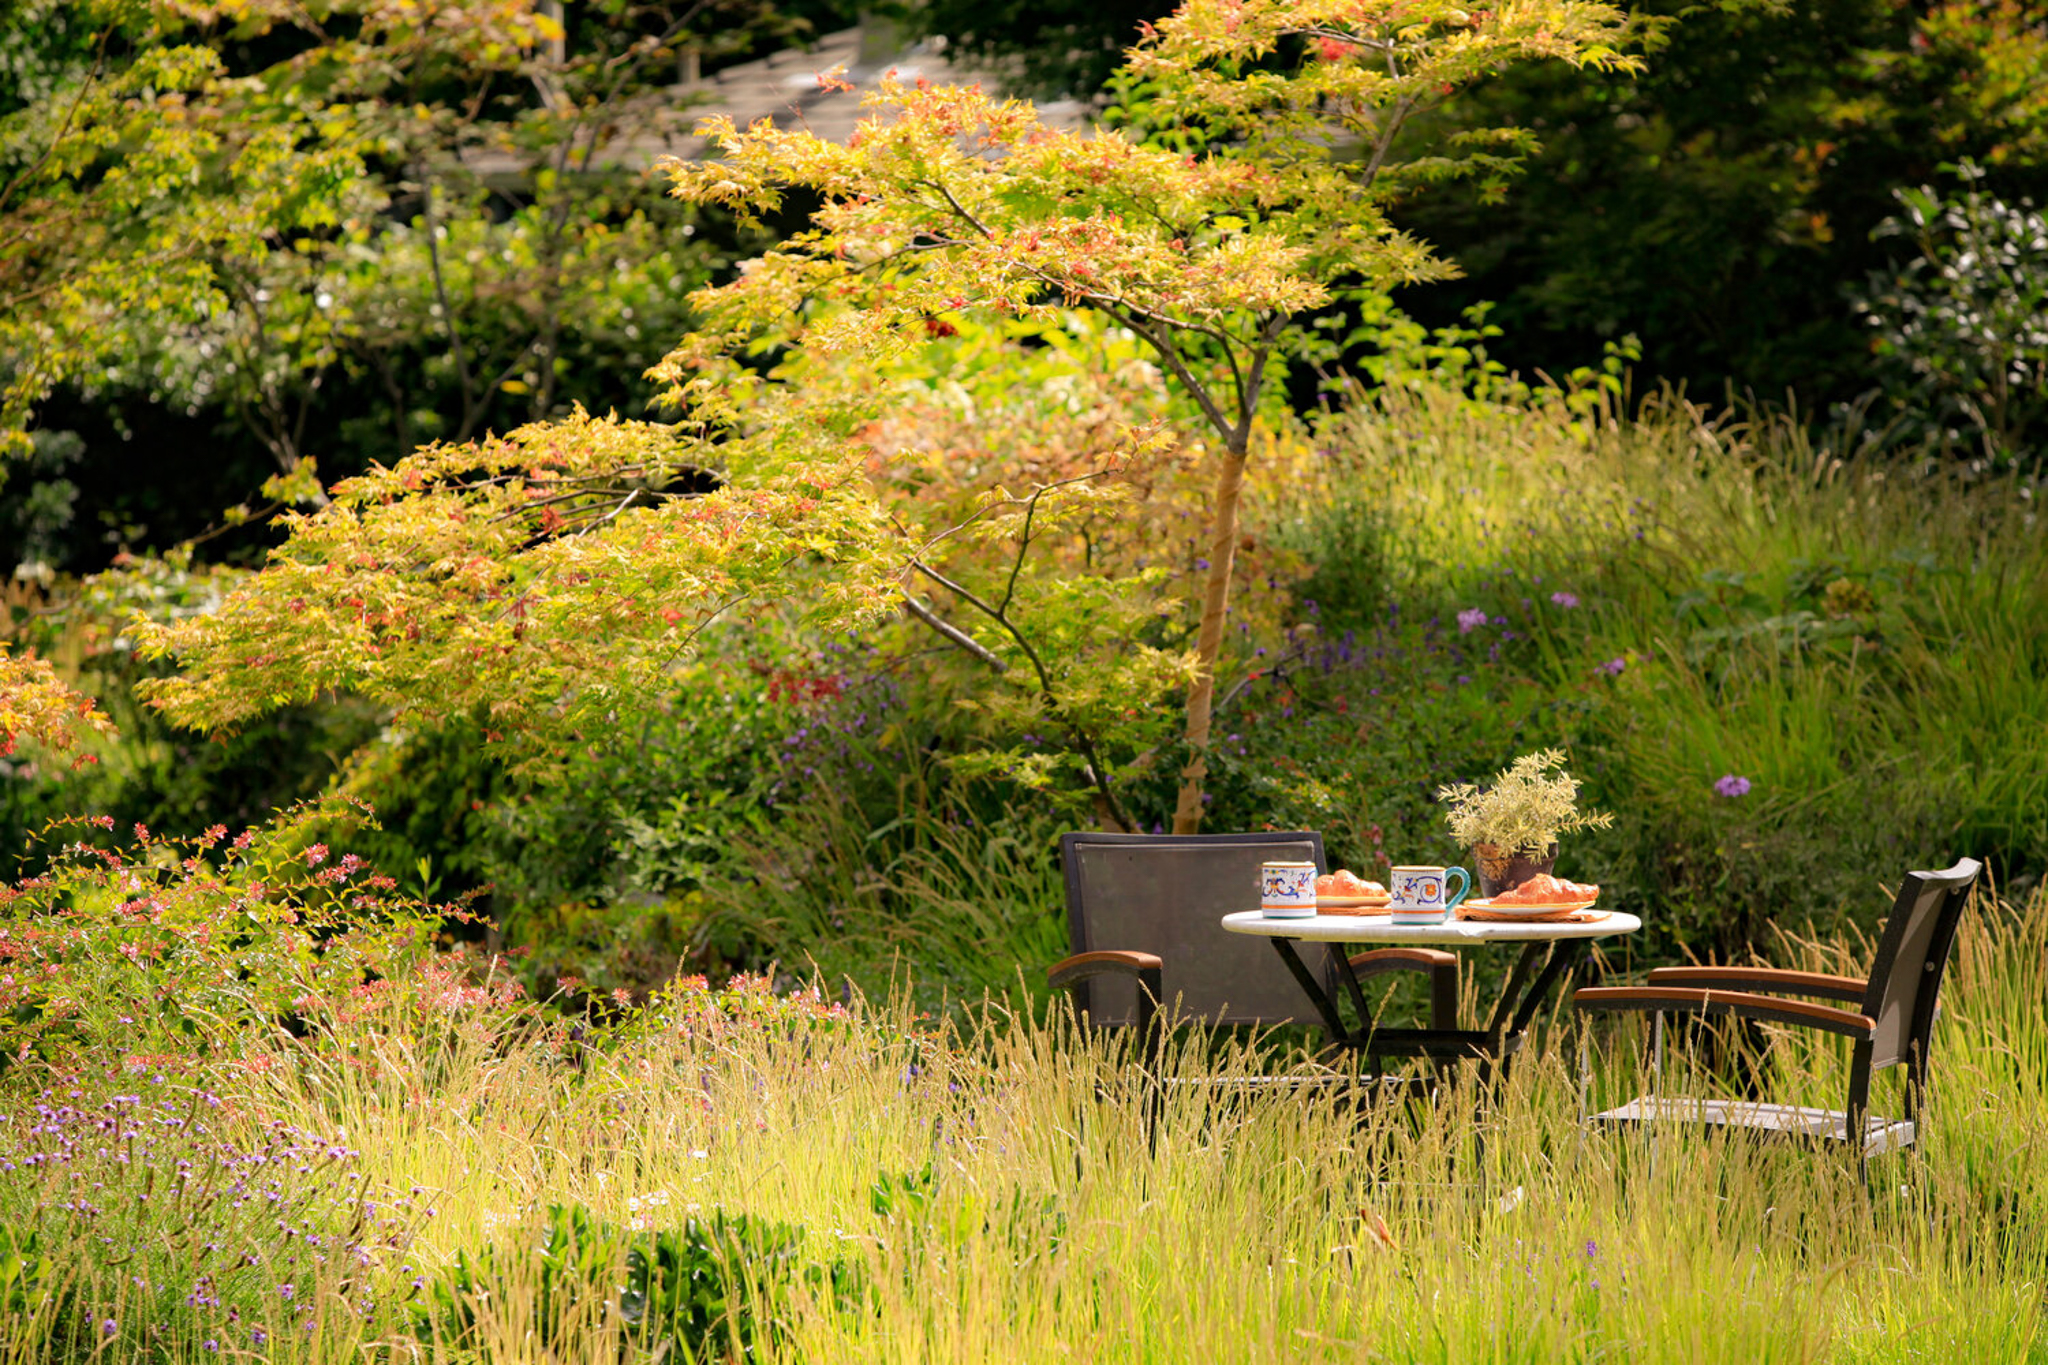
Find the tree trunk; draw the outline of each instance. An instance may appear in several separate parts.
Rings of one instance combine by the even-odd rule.
[[[1238,536],[1238,510],[1249,441],[1249,431],[1229,443],[1216,485],[1213,523],[1203,607],[1196,643],[1197,673],[1188,695],[1185,736],[1192,753],[1182,775],[1173,826],[1175,835],[1198,834],[1203,818],[1203,788],[1210,737],[1216,666],[1227,612]]]

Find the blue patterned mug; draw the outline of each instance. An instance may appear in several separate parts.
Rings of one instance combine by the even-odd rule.
[[[1262,864],[1260,876],[1260,902],[1264,916],[1271,918],[1309,918],[1316,914],[1315,880],[1318,873],[1316,864],[1309,862],[1267,862]]]
[[[1390,872],[1391,918],[1395,925],[1431,925],[1443,923],[1470,892],[1470,878],[1464,867],[1416,867],[1393,867]],[[1458,882],[1454,895],[1448,890],[1452,878]]]

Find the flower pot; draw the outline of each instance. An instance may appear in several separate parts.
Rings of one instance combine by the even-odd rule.
[[[1478,889],[1482,898],[1490,898],[1519,885],[1538,875],[1551,873],[1559,848],[1553,842],[1541,858],[1531,857],[1524,853],[1506,854],[1491,844],[1476,844],[1472,849],[1477,875]]]

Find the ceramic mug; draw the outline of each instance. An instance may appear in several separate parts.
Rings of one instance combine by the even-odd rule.
[[[1260,875],[1260,905],[1265,916],[1271,918],[1309,918],[1316,914],[1315,882],[1318,872],[1316,864],[1309,862],[1267,862],[1262,864]]]
[[[1431,925],[1443,923],[1466,897],[1470,888],[1470,876],[1463,867],[1393,867],[1390,872],[1391,916],[1395,925]],[[1449,883],[1454,877],[1458,884],[1454,895],[1449,891]]]

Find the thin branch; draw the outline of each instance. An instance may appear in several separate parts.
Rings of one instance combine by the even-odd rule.
[[[1013,561],[999,609],[1006,612],[1013,599],[1020,574],[1031,545],[1031,531],[1037,505],[1046,488],[1042,486],[1033,492],[1026,501],[1023,524],[1019,532],[1019,545],[1017,554]]]
[[[920,560],[914,558],[909,565],[937,584],[959,597],[1014,633],[1014,629],[998,609],[963,586],[946,577]],[[1043,669],[1040,675],[1043,681]]]
[[[1272,352],[1272,347],[1285,323],[1281,315],[1275,313],[1262,325],[1259,335],[1259,343],[1252,353],[1248,379],[1240,388],[1240,420],[1236,440],[1241,445],[1248,441],[1252,423],[1256,415],[1258,398],[1263,385],[1263,376]]]
[[[927,604],[905,591],[903,597],[907,613],[931,628],[947,640],[985,664],[998,674],[1007,672],[1006,662],[982,645],[971,636],[938,616]]]
[[[1366,49],[1388,52],[1395,51],[1395,44],[1386,40],[1362,37],[1348,31],[1312,25],[1278,30],[1278,36],[1298,36],[1324,39]]]
[[[1403,95],[1392,106],[1360,180],[1359,189],[1361,193],[1372,185],[1390,152],[1394,138],[1409,115],[1414,111],[1416,102],[1412,97]],[[1393,48],[1389,47],[1384,54],[1390,80],[1399,81],[1401,77]]]
[[[1112,818],[1125,829],[1133,828],[1110,786],[1092,736],[1068,715],[1058,696],[1044,660],[1018,626],[1001,610],[921,562],[914,561],[911,566],[990,617],[1007,633],[1032,666],[1038,680],[1040,693],[1049,712],[1066,729],[1075,748],[1082,756],[1089,780]]]
[[[964,521],[932,537],[912,553],[912,559],[918,559],[948,539],[968,529],[993,512],[1023,505],[1020,499],[1008,498],[985,504]],[[1112,468],[1104,468],[1058,480],[1037,487],[1031,496],[1104,477],[1116,471]]]
[[[1120,309],[1112,307],[1106,310],[1152,345],[1221,436],[1229,440],[1234,424],[1227,420],[1204,384],[1189,369],[1171,341],[1156,334],[1153,328],[1135,320],[1133,316]]]

